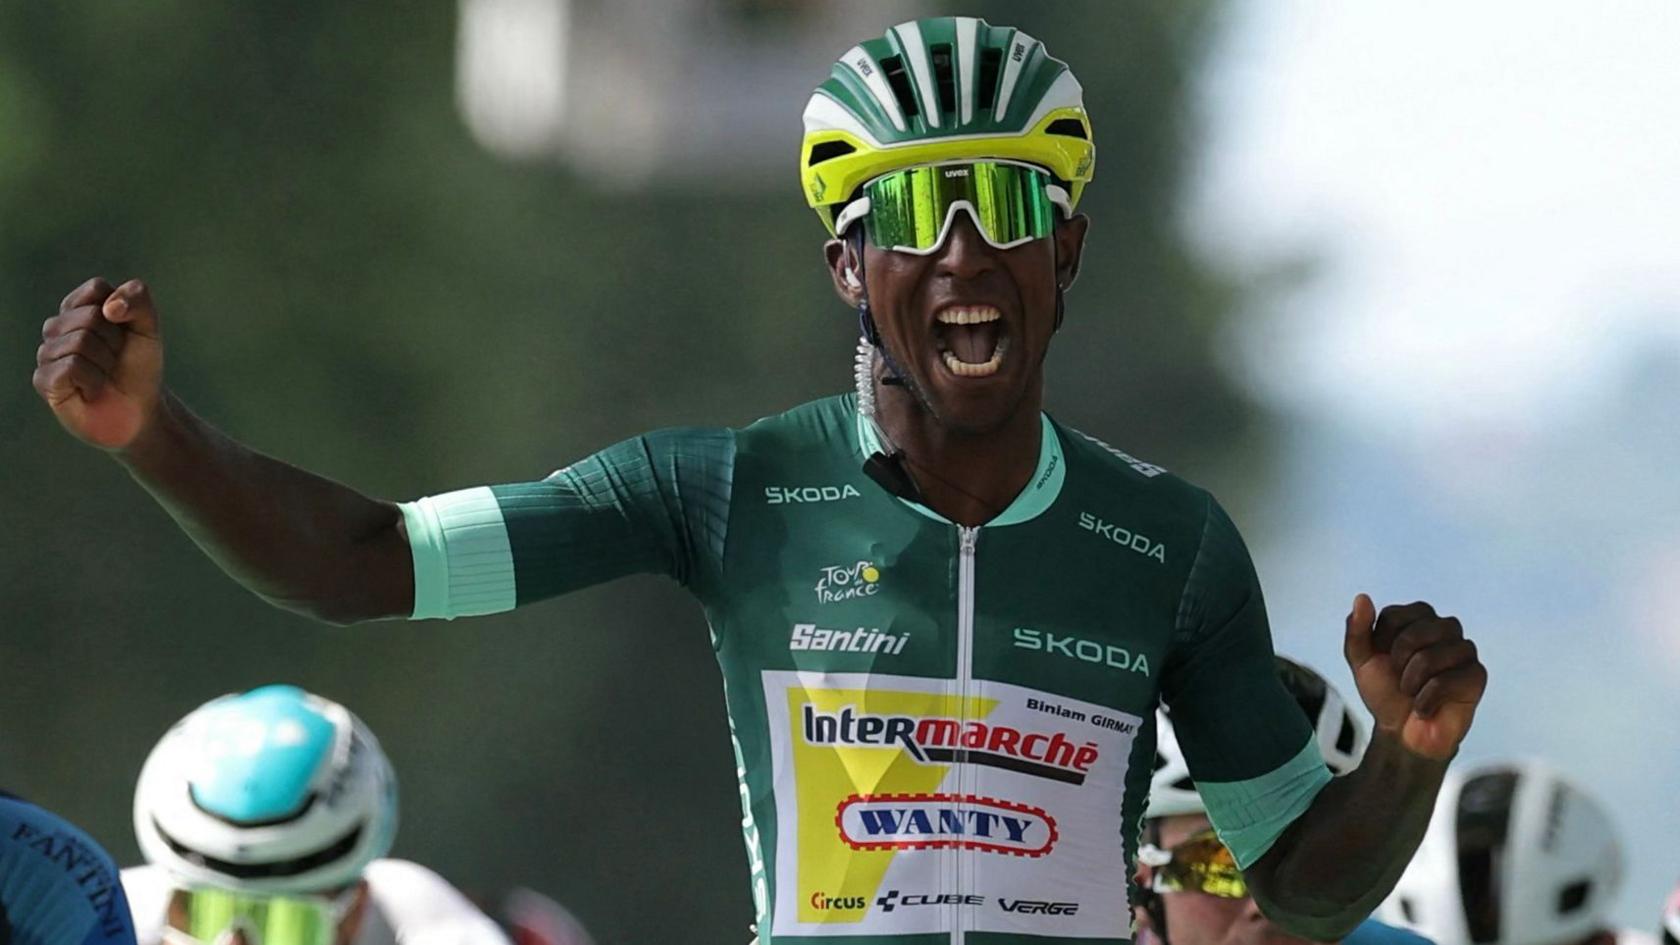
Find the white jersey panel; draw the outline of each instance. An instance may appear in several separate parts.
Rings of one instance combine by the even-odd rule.
[[[1121,809],[1132,742],[1142,720],[1122,712],[1009,684],[976,680],[962,699],[950,681],[900,676],[768,671],[762,673],[777,790],[775,936],[864,936],[975,931],[1118,940],[1131,937]]]

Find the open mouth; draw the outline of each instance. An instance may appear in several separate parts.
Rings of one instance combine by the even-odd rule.
[[[986,377],[997,373],[1009,348],[1009,338],[1004,329],[1001,313],[996,307],[987,305],[961,305],[943,308],[936,316],[935,340],[942,362],[951,373],[959,377],[972,378]]]

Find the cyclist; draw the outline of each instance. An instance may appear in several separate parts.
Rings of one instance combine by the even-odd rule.
[[[1165,698],[1213,819],[1267,913],[1311,938],[1340,939],[1382,899],[1423,831],[1446,764],[1467,732],[1487,677],[1459,623],[1423,603],[1376,609],[1362,594],[1345,622],[1346,653],[1379,729],[1362,769],[1333,783],[1298,709],[1276,680],[1259,584],[1235,526],[1208,493],[1043,414],[1043,363],[1080,262],[1088,220],[1074,211],[1096,157],[1078,81],[1030,35],[963,16],[910,21],[846,51],[808,103],[800,165],[805,194],[832,237],[824,246],[836,292],[859,313],[857,393],[818,401],[739,429],[672,429],[630,439],[533,482],[464,489],[401,504],[381,501],[253,452],[198,419],[163,386],[159,313],[143,283],[84,283],[46,324],[35,386],[73,435],[111,451],[214,559],[266,599],[327,621],[455,617],[507,610],[633,572],[666,573],[705,605],[730,713],[759,933],[773,945],[815,936],[991,942],[1129,938],[1130,911],[1112,892],[1125,887],[1149,778],[1154,707]]]
[[[1584,788],[1540,761],[1525,760],[1485,764],[1449,773],[1424,841],[1379,915],[1388,921],[1414,928],[1443,945],[1611,945],[1650,942],[1649,933],[1619,932],[1609,924],[1609,913],[1622,886],[1624,862],[1617,830],[1606,809]]]
[[[83,831],[56,815],[6,792],[0,792],[0,945],[134,945],[136,938],[130,910],[112,858]]]
[[[437,874],[412,862],[384,858],[396,834],[398,807],[396,777],[372,732],[343,706],[291,686],[272,685],[211,700],[172,726],[150,753],[142,769],[134,801],[135,830],[148,865],[124,870],[121,879],[133,904],[141,945],[504,945],[510,944],[497,926]]]
[[[1139,905],[1136,909],[1139,925],[1164,945],[1290,945],[1305,942],[1269,921],[1250,895],[1230,850],[1220,843],[1166,712],[1158,712],[1156,756],[1138,865]],[[1356,768],[1370,738],[1365,725],[1331,684],[1314,670],[1282,656],[1276,658],[1278,676],[1306,716],[1331,773],[1341,777]],[[1369,919],[1343,940],[1350,945],[1431,945],[1418,935]]]

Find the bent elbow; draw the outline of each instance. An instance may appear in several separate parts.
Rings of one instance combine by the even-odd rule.
[[[1261,912],[1273,923],[1291,935],[1313,942],[1340,942],[1369,917],[1369,910],[1362,910],[1354,905],[1326,900],[1320,896],[1296,895],[1289,891],[1267,888],[1271,885],[1263,880],[1249,883],[1249,890]]]

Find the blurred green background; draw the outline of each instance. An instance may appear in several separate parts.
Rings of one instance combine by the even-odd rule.
[[[606,186],[555,162],[501,161],[473,142],[457,109],[453,67],[458,11],[450,4],[99,2],[0,5],[0,360],[8,380],[0,386],[0,784],[81,822],[126,864],[137,860],[128,811],[140,761],[168,724],[211,696],[272,681],[295,682],[348,704],[379,734],[399,770],[405,810],[395,854],[426,863],[471,893],[528,884],[569,904],[602,942],[743,940],[751,909],[721,693],[699,609],[668,581],[635,578],[511,615],[465,622],[330,629],[269,608],[222,576],[115,464],[63,435],[28,383],[39,326],[66,292],[91,275],[147,278],[164,315],[170,384],[205,417],[254,446],[382,497],[406,498],[470,484],[536,478],[624,435],[675,424],[738,424],[847,387],[855,322],[831,292],[819,251],[824,232],[802,203],[794,171],[800,115],[780,115],[785,170],[754,187]],[[1238,510],[1266,467],[1254,450],[1256,415],[1219,372],[1211,342],[1242,290],[1184,243],[1176,215],[1197,139],[1192,83],[1221,22],[1214,2],[1092,0],[1043,5],[976,4],[965,10],[1024,27],[1077,69],[1093,114],[1099,150],[1097,178],[1082,206],[1094,219],[1090,250],[1051,363],[1050,407],[1063,419],[1214,487]],[[801,97],[860,35],[833,35],[799,77]],[[736,4],[714,15],[798,20],[807,4]],[[879,5],[868,36],[923,8]]]

